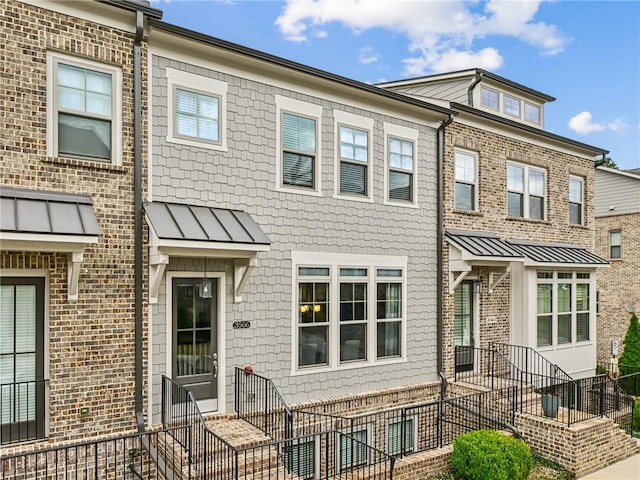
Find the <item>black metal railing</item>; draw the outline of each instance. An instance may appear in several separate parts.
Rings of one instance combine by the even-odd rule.
[[[324,413],[320,409],[292,409],[294,432],[297,436],[311,435],[315,432],[327,429],[335,429],[347,434],[352,438],[357,438],[390,455],[400,457],[410,454],[435,449],[452,443],[454,438],[463,433],[484,428],[495,429],[511,428],[515,419],[517,388],[513,386],[507,388],[388,409],[367,413],[345,416]]]
[[[474,368],[455,369],[454,380],[456,381],[469,383],[491,389],[498,389],[505,388],[514,384],[514,381],[520,381],[520,376],[517,368],[495,349],[477,347],[455,346],[456,368],[461,361],[465,366],[471,364]]]
[[[626,393],[633,396],[640,397],[640,366],[623,364],[619,364],[614,362],[599,363],[598,366],[597,371],[607,374],[610,378],[616,379],[621,389]]]
[[[45,438],[46,434],[45,427],[45,418],[48,379],[0,384],[0,445],[29,441]]]
[[[291,411],[276,387],[270,379],[237,367],[235,371],[235,409],[239,418],[246,421],[264,432],[274,440],[286,439],[293,437],[292,416]]]
[[[185,436],[184,430],[190,429],[182,426],[167,430],[126,435],[115,438],[79,443],[62,447],[0,457],[0,480],[78,479],[164,479],[157,462],[170,466],[173,471],[182,472],[185,478],[191,478],[189,457],[181,452],[163,447],[168,444],[173,436]],[[156,450],[159,456],[156,461],[152,460],[148,452],[149,445]]]
[[[520,371],[524,374],[523,381],[535,386],[535,381],[542,377],[556,378],[557,383],[563,383],[571,381],[572,377],[557,365],[551,362],[532,347],[501,343],[499,342],[492,342],[489,348],[495,350]]]
[[[187,453],[195,470],[199,473],[199,478],[222,479],[232,474],[235,463],[235,448],[223,439],[218,436],[209,429],[198,407],[192,393],[171,379],[163,375],[162,380],[162,421],[163,427],[188,427],[181,430],[172,430],[173,443],[170,447],[174,449],[180,449]]]

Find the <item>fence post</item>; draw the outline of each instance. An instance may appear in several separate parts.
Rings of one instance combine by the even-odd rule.
[[[599,413],[601,417],[603,417],[605,413],[605,381],[601,381],[599,385],[599,390],[600,390],[599,394],[600,398]],[[601,379],[604,380],[604,378]]]
[[[491,359],[491,388],[492,390],[494,389],[495,367],[494,369],[495,363],[495,350],[491,349],[490,351]]]
[[[438,448],[442,448],[443,438],[443,431],[442,421],[443,423],[442,417],[443,413],[442,411],[444,403],[444,402],[440,401],[437,405],[437,436]]]
[[[401,421],[401,450],[400,454],[401,458],[404,457],[404,453],[406,448],[405,432],[406,426],[406,408],[402,408]]]

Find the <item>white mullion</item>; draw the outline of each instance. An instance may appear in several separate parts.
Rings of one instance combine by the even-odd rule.
[[[329,360],[329,366],[333,368],[339,366],[340,334],[340,329],[339,306],[340,301],[339,292],[339,268],[337,264],[331,264],[330,269],[329,308],[330,312],[329,327],[329,337],[330,341],[328,347],[330,350],[328,358]]]

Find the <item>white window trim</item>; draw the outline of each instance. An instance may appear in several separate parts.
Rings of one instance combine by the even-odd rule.
[[[366,431],[366,438],[364,442],[367,446],[365,450],[365,461],[361,464],[357,465],[365,465],[370,462],[369,453],[369,447],[371,444],[372,428],[372,424],[367,423],[363,425],[358,425],[352,429],[345,429],[338,431],[343,435],[350,436],[352,431],[355,432]],[[339,436],[340,441],[336,441],[336,449],[337,453],[336,457],[340,473],[346,469],[341,463],[342,459],[341,439],[345,437]]]
[[[611,260],[622,260],[623,256],[622,241],[622,229],[613,229],[608,231],[608,258]],[[612,233],[618,233],[620,236],[620,242],[617,244],[613,244],[611,240]],[[616,257],[611,256],[611,247],[619,247],[620,255]]]
[[[542,284],[552,285],[552,298],[551,345],[537,346],[537,320],[538,314],[535,312],[533,325],[535,325],[534,336],[536,340],[534,348],[539,351],[552,350],[560,350],[573,347],[592,344],[594,343],[596,312],[596,290],[595,273],[578,270],[555,270],[539,269],[538,271],[547,271],[552,272],[554,278],[544,279],[537,278],[537,270],[534,274],[535,283],[534,298],[537,303],[537,285]],[[571,284],[572,291],[571,306],[571,334],[572,342],[558,343],[558,296],[557,294],[558,284],[566,283]],[[577,340],[577,284],[589,284],[589,340]],[[558,272],[572,274],[571,279],[558,278]],[[589,279],[577,279],[577,273],[590,273]]]
[[[412,428],[413,445],[412,449],[401,453],[406,454],[415,453],[418,445],[418,414],[412,414],[406,416],[405,420],[412,420],[413,430]],[[397,455],[402,452],[390,453],[389,444],[389,434],[390,424],[395,423],[399,423],[403,421],[402,417],[398,418],[396,417],[388,421],[385,426],[385,438],[386,444],[385,453],[392,455]]]
[[[370,203],[373,203],[373,174],[372,149],[374,119],[361,116],[339,110],[333,110],[335,139],[334,189],[333,198]],[[340,152],[340,127],[350,127],[368,132],[367,159],[367,196],[344,194],[340,192],[340,165],[341,161]]]
[[[543,125],[543,109],[541,105],[535,103],[529,102],[525,100],[522,107],[522,120],[527,123],[534,125],[539,126]],[[537,122],[533,121],[526,118],[526,106],[534,107],[538,109],[539,121]]]
[[[322,123],[321,123],[323,107],[322,106],[286,97],[279,95],[275,95],[276,111],[276,176],[275,191],[314,196],[322,196],[321,181],[321,169],[322,159],[321,154],[322,144],[321,139]],[[283,158],[282,151],[282,116],[283,112],[288,112],[295,114],[313,118],[316,122],[316,153],[314,165],[314,189],[301,187],[287,186],[282,183]]]
[[[167,88],[167,133],[166,142],[220,151],[228,151],[227,140],[227,95],[228,87],[227,83],[207,77],[186,72],[168,67],[166,68]],[[219,142],[215,143],[204,141],[200,141],[195,138],[191,139],[175,135],[175,91],[176,87],[197,93],[201,93],[217,97],[220,101],[218,122],[219,128]]]
[[[585,224],[584,219],[585,219],[584,204],[584,178],[579,176],[571,175],[569,177],[569,186],[571,183],[571,181],[576,181],[580,182],[581,186],[581,196],[579,204],[581,208],[580,215],[580,223],[571,223],[570,212],[569,213],[569,224],[572,225],[581,226]],[[569,197],[569,205],[577,202],[571,202],[571,199]]]
[[[479,156],[478,152],[468,150],[456,147],[454,150],[454,164],[453,179],[454,185],[453,206],[455,210],[461,211],[478,212],[479,210],[478,204],[479,200],[479,163]],[[457,179],[455,170],[456,166],[456,160],[455,156],[457,152],[474,157],[474,181],[472,184],[474,187],[474,195],[473,202],[474,208],[470,210],[460,208],[455,205],[455,186],[458,181]],[[460,181],[463,183],[471,185],[471,183]]]
[[[419,130],[395,124],[384,122],[383,126],[384,136],[384,197],[383,204],[388,205],[400,206],[410,208],[418,208],[418,191],[417,187],[418,183],[418,167],[419,151],[418,146]],[[410,202],[405,202],[389,199],[389,139],[390,137],[413,142],[413,169],[412,182],[413,200]]]
[[[291,376],[314,374],[322,372],[358,369],[389,364],[403,363],[407,361],[407,270],[408,256],[369,255],[319,252],[292,252],[292,294],[291,325],[292,333]],[[298,267],[325,267],[330,269],[330,297],[329,301],[330,315],[328,338],[328,365],[298,367],[298,280],[305,277],[298,277]],[[339,285],[340,279],[339,268],[368,268],[368,317],[367,360],[349,362],[340,364],[339,355]],[[374,315],[376,303],[375,294],[370,285],[376,285],[378,280],[376,273],[377,268],[402,269],[402,300],[401,349],[400,356],[380,359],[376,359],[376,344],[377,320]],[[310,280],[319,278],[308,276]],[[398,277],[387,277],[391,279]]]
[[[501,103],[501,92],[495,89],[484,86],[481,86],[480,91],[480,103],[481,107],[485,108],[492,111],[500,111]],[[495,93],[497,96],[497,104],[496,108],[494,108],[489,105],[485,105],[483,102],[483,90],[487,90],[488,92]]]
[[[97,71],[108,73],[112,75],[112,107],[111,130],[111,157],[110,162],[91,158],[75,157],[70,157],[97,163],[118,166],[122,165],[123,150],[122,145],[122,93],[123,77],[121,68],[94,60],[48,51],[47,56],[47,131],[46,135],[47,145],[47,156],[51,158],[58,157],[58,115],[56,95],[56,66],[59,62]]]
[[[505,115],[518,119],[522,118],[523,106],[523,101],[519,98],[515,96],[509,94],[503,93],[502,96],[502,110]],[[517,115],[514,114],[506,111],[506,102],[507,98],[517,101],[519,105],[518,109],[520,113]]]
[[[513,219],[523,219],[535,221],[546,221],[548,217],[548,173],[546,169],[515,162],[511,161],[507,161],[507,168],[505,168],[506,202],[507,217]],[[523,216],[510,216],[508,212],[508,193],[513,190],[508,189],[508,181],[507,170],[509,166],[512,166],[524,169],[523,192],[516,192],[523,194]],[[530,197],[531,195],[529,189],[529,171],[534,171],[542,173],[544,177],[543,211],[543,215],[542,219],[532,218],[530,215]]]

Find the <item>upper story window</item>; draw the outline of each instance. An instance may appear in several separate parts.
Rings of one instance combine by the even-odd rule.
[[[524,119],[527,121],[538,124],[540,123],[540,113],[541,111],[539,106],[535,105],[525,102],[524,107]]]
[[[175,135],[190,138],[194,138],[215,143],[218,143],[220,138],[219,129],[219,98],[217,97],[178,88],[176,88],[175,97],[176,102],[175,107],[176,114],[175,119]]]
[[[521,103],[519,99],[515,97],[508,95],[504,94],[503,98],[504,108],[504,113],[510,115],[520,118],[521,114]]]
[[[569,223],[573,225],[583,225],[583,179],[578,177],[570,177],[569,182]]]
[[[335,132],[337,133],[336,151],[335,178],[336,189],[335,196],[352,200],[371,201],[372,177],[372,167],[370,159],[371,142],[374,119],[338,110],[333,110]]]
[[[368,176],[368,132],[350,127],[344,126],[339,127],[340,147],[340,193],[367,196]]]
[[[318,137],[320,129],[321,106],[300,101],[276,95],[276,102],[278,113],[278,126],[279,130],[278,143],[279,160],[277,169],[279,177],[277,189],[320,195],[319,181],[320,167],[319,142]]]
[[[476,210],[476,198],[477,182],[476,175],[477,155],[473,153],[455,149],[455,179],[454,204],[456,209],[472,210]]]
[[[507,163],[507,208],[508,216],[535,219],[545,219],[546,180],[546,171],[525,165]]]
[[[388,159],[389,165],[389,185],[388,196],[390,200],[398,200],[412,202],[414,197],[413,187],[414,181],[413,177],[414,159],[414,150],[413,142],[398,138],[389,137],[389,155]]]
[[[609,232],[609,255],[610,259],[621,259],[622,234],[621,230],[614,230]]]
[[[316,120],[312,118],[296,115],[292,113],[284,112],[282,118],[283,174],[281,182],[285,185],[315,189],[316,180],[315,175],[316,150],[317,146],[316,137]]]
[[[227,84],[212,78],[171,68],[166,68],[167,84],[167,104],[168,118],[167,141],[171,143],[175,143],[213,150],[227,151],[226,126],[226,104]]]
[[[485,87],[481,87],[481,102],[482,106],[495,110],[499,110],[499,92]]]
[[[48,67],[47,114],[47,152],[49,156],[79,158],[116,164],[121,164],[121,106],[122,72],[117,67],[61,54],[49,52],[47,56]]]

